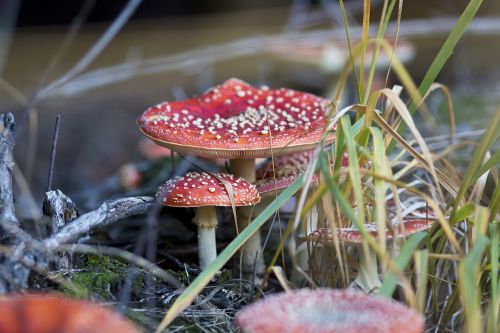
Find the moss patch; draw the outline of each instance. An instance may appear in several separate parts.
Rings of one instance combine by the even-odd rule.
[[[80,288],[87,290],[89,294],[105,299],[110,297],[114,290],[124,281],[127,265],[121,261],[111,257],[105,256],[87,255],[82,257],[83,263],[71,273],[70,278],[71,282]],[[63,287],[65,293],[70,294],[76,297],[73,290]]]

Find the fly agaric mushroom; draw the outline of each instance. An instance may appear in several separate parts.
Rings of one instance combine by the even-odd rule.
[[[305,151],[302,152],[278,156],[276,158],[270,159],[259,166],[256,172],[257,187],[262,196],[263,195],[281,190],[287,187],[297,179],[299,175],[303,173],[311,162],[315,151]],[[348,157],[346,152],[342,158],[341,165],[344,167],[348,166]],[[311,182],[315,183],[319,180],[314,174]]]
[[[306,151],[304,152],[282,155],[272,159],[270,159],[259,166],[256,171],[256,182],[257,188],[262,196],[272,194],[276,194],[290,185],[304,172],[312,157],[314,151]],[[317,177],[314,175],[312,179],[313,183],[317,182]]]
[[[372,250],[364,251],[363,246],[363,238],[361,234],[357,229],[351,228],[336,228],[334,234],[331,228],[320,228],[309,234],[309,239],[314,242],[326,245],[333,245],[337,241],[349,245],[358,247],[359,257],[359,272],[353,284],[358,286],[367,293],[379,288],[381,284],[378,273],[377,258],[375,253]],[[396,224],[392,226],[394,233],[389,230],[384,231],[386,240],[392,240],[394,237],[399,238],[405,238],[415,233],[429,229],[434,221],[432,220],[406,220],[402,223]],[[367,224],[365,227],[369,235],[376,238],[378,237],[377,224]]]
[[[349,290],[319,289],[315,290],[302,289],[294,292],[276,294],[256,302],[245,308],[236,315],[236,325],[245,333],[349,333],[421,333],[424,329],[424,318],[418,313],[402,304],[377,296],[364,294],[360,292]]]
[[[232,206],[232,202],[237,206],[248,206],[256,204],[260,201],[260,196],[254,185],[251,184],[242,178],[227,174],[215,174],[191,172],[182,177],[177,177],[166,182],[160,189],[158,193],[161,197],[162,204],[166,206],[177,207],[197,207],[196,214],[193,222],[198,226],[198,240],[199,262],[202,269],[206,268],[217,257],[216,248],[216,239],[215,230],[217,226],[217,219],[215,206]],[[232,193],[233,198],[231,198],[226,186],[230,188]]]
[[[284,88],[275,90],[267,88],[257,89],[238,79],[231,79],[197,97],[183,101],[161,103],[146,110],[138,120],[140,130],[156,143],[181,153],[192,154],[209,158],[224,158],[234,160],[243,159],[247,160],[262,157],[268,157],[274,154],[284,154],[312,149],[321,138],[324,132],[327,100],[314,95]]]
[[[273,90],[265,87],[258,89],[238,79],[231,79],[218,86],[207,91],[199,97],[181,101],[161,103],[146,110],[138,120],[139,128],[144,134],[157,143],[180,153],[193,154],[203,157],[230,159],[230,169],[233,174],[244,178],[251,183],[255,183],[255,158],[267,157],[312,149],[321,139],[325,131],[327,100],[314,95],[284,88]],[[257,233],[248,240],[243,249],[243,265],[242,269],[245,274],[251,274],[254,270],[258,273],[263,272],[264,266],[260,237]],[[251,210],[242,206],[238,211],[238,226],[241,231],[247,226],[251,218]],[[333,141],[335,135],[331,133],[327,138],[327,142]]]
[[[59,296],[48,294],[28,294],[22,295],[18,294],[0,298],[0,332],[17,333],[42,333],[65,332],[83,332],[106,333],[112,332],[129,333],[139,333],[139,330],[131,323],[116,313],[96,304],[64,298]]]

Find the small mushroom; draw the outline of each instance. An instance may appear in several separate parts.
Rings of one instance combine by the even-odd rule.
[[[286,188],[296,180],[306,169],[313,155],[313,151],[302,152],[279,156],[273,159],[270,159],[260,165],[256,171],[256,182],[257,188],[263,197],[277,194]],[[311,182],[316,183],[318,178],[314,174]]]
[[[353,284],[358,286],[363,290],[368,293],[379,288],[381,284],[378,273],[377,258],[375,252],[370,250],[366,251],[363,250],[363,238],[359,230],[352,228],[335,228],[336,235],[333,234],[332,228],[320,228],[309,234],[309,240],[318,243],[326,245],[334,245],[335,240],[348,245],[358,247],[359,257],[359,272]],[[402,223],[396,224],[392,226],[394,231],[386,230],[385,235],[386,240],[391,240],[395,238],[405,238],[415,233],[429,229],[434,221],[432,220],[419,220],[406,220]],[[377,238],[378,234],[376,224],[367,224],[365,226],[370,236]]]
[[[216,206],[232,206],[232,201],[226,187],[227,185],[231,190],[235,206],[249,206],[254,205],[260,201],[260,196],[254,185],[251,184],[242,178],[227,174],[223,174],[219,173],[215,174],[192,172],[182,177],[177,177],[168,181],[159,189],[158,194],[161,198],[162,205],[176,207],[197,207],[195,217],[193,221],[198,226],[198,240],[199,262],[202,269],[206,268],[217,256],[215,230],[217,226]]]
[[[263,163],[256,169],[257,188],[262,196],[279,193],[282,190],[286,188],[298,178],[306,169],[311,162],[314,152],[312,151],[301,152],[278,156]],[[342,167],[348,166],[348,157],[345,153],[341,162]],[[314,174],[311,181],[315,185],[318,181],[318,177]]]
[[[203,157],[229,159],[231,172],[236,176],[242,177],[251,183],[255,183],[255,158],[274,156],[313,149],[323,136],[325,129],[328,100],[314,95],[289,89],[270,89],[266,87],[258,89],[238,79],[231,79],[211,89],[198,97],[182,101],[161,103],[146,110],[138,120],[139,129],[147,136],[157,143],[180,153],[193,154]],[[248,240],[243,249],[242,269],[245,275],[251,275],[254,271],[260,274],[264,269],[260,234],[256,233]],[[237,210],[239,231],[245,229],[251,219],[252,210],[242,207]],[[333,132],[327,136],[327,142],[332,142],[334,138]]]
[[[113,332],[128,333],[139,333],[139,330],[131,323],[119,315],[101,306],[87,302],[75,300],[51,294],[16,294],[0,298],[0,332],[11,333],[42,333],[65,332],[82,332],[105,333]]]
[[[245,308],[236,315],[236,325],[245,333],[345,333],[422,333],[424,329],[424,317],[402,304],[377,296],[369,295],[353,290],[319,289],[315,290],[302,289],[294,292],[275,294],[256,302]]]

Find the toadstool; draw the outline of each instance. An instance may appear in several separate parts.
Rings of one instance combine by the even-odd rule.
[[[232,199],[235,206],[249,206],[254,205],[260,201],[260,196],[254,185],[251,184],[241,177],[236,177],[232,175],[219,173],[215,174],[192,172],[182,177],[177,177],[168,181],[159,189],[158,194],[163,205],[174,207],[196,207],[196,214],[193,222],[198,226],[198,240],[199,262],[202,269],[206,268],[217,257],[216,248],[216,241],[215,230],[217,226],[216,206],[232,206]],[[230,187],[233,198],[228,193],[226,186]]]
[[[236,325],[245,333],[349,333],[422,333],[424,329],[424,317],[402,304],[377,296],[364,294],[358,291],[350,290],[320,289],[314,290],[302,289],[294,292],[275,294],[256,302],[245,308],[236,315]]]
[[[327,100],[314,95],[284,88],[273,90],[266,87],[258,89],[238,79],[231,79],[218,86],[207,91],[199,97],[181,101],[161,103],[146,110],[138,120],[139,128],[144,134],[157,143],[180,153],[193,154],[203,157],[229,159],[231,172],[236,176],[243,177],[251,183],[255,183],[255,158],[266,157],[313,149],[323,136],[325,131]],[[263,272],[264,266],[261,246],[260,235],[257,233],[248,240],[243,249],[243,272],[250,275],[254,270],[258,273]],[[243,230],[251,220],[251,210],[243,207],[238,210],[238,222],[239,230]],[[327,142],[333,141],[335,135],[331,132],[327,138]]]
[[[359,271],[357,276],[353,283],[358,286],[367,293],[379,288],[381,284],[378,273],[377,258],[374,251],[364,251],[362,247],[363,243],[363,237],[358,229],[350,228],[336,228],[334,234],[331,228],[320,228],[309,234],[309,239],[314,242],[326,245],[331,245],[338,241],[345,244],[358,247],[359,251]],[[403,221],[403,223],[394,224],[392,227],[394,231],[386,230],[385,235],[386,240],[392,240],[394,237],[401,238],[407,237],[415,233],[429,229],[434,221],[430,220],[411,219]],[[376,238],[378,235],[376,224],[366,224],[365,227],[369,235]]]
[[[262,163],[256,170],[256,182],[257,188],[262,195],[278,194],[282,190],[286,188],[294,182],[306,169],[313,155],[313,151],[306,151],[297,153],[282,155]],[[317,178],[314,174],[312,180],[313,183],[317,182]]]
[[[131,323],[117,314],[99,305],[67,298],[50,294],[16,294],[0,298],[0,332],[11,333],[42,333],[65,332],[83,332],[106,333],[112,332],[129,333],[139,333],[139,330]]]

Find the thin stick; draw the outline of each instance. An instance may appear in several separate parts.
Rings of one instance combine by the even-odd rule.
[[[47,192],[52,190],[52,185],[54,169],[56,153],[57,151],[57,144],[59,135],[60,121],[61,116],[59,113],[56,118],[52,144],[50,161],[49,166],[48,183],[47,188]]]
[[[15,122],[12,113],[6,113],[4,114],[0,114],[0,224],[3,225],[10,224],[15,225],[19,225],[19,222],[16,216],[15,212],[12,187],[12,169],[14,164],[13,159],[13,151],[15,138],[14,133]]]
[[[128,80],[134,77],[140,77],[148,75],[177,71],[191,72],[195,69],[236,59],[246,56],[265,53],[271,47],[291,43],[297,44],[315,42],[319,43],[333,38],[340,39],[345,36],[344,28],[317,30],[304,32],[284,33],[268,36],[253,36],[203,48],[199,48],[166,56],[155,57],[138,61],[127,61],[114,65],[89,71],[73,76],[71,80],[66,80],[64,85],[55,90],[46,92],[52,97],[57,96],[68,96],[83,93],[104,86]],[[407,20],[402,23],[399,32],[399,38],[413,38],[424,36],[448,33],[456,23],[457,17],[418,20]],[[500,21],[498,17],[486,18],[477,17],[469,24],[466,34],[483,36],[497,36],[500,28]],[[351,36],[355,39],[361,35],[361,27],[353,25],[350,29]],[[397,22],[390,22],[387,27],[386,31],[395,31]],[[377,26],[373,25],[370,34],[375,34]]]
[[[100,207],[79,217],[62,228],[58,233],[43,241],[49,251],[56,249],[61,245],[76,240],[82,235],[97,227],[102,227],[115,222],[126,217],[135,215],[146,214],[150,208],[154,199],[151,197],[129,197],[103,202]]]
[[[112,40],[125,24],[135,11],[141,2],[141,0],[129,0],[117,18],[113,22],[101,37],[88,51],[68,72],[58,79],[52,82],[36,94],[31,104],[34,105],[39,101],[43,99],[64,85],[68,81],[79,74],[87,68]]]

